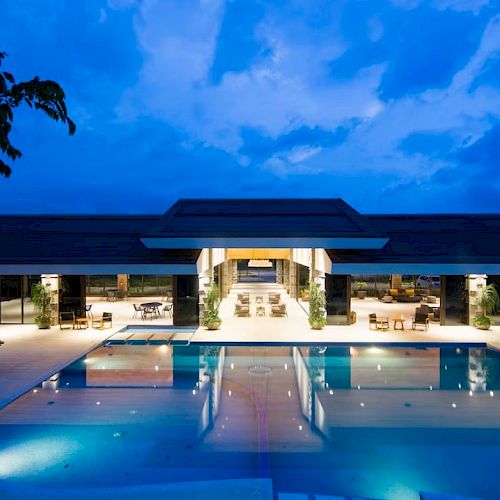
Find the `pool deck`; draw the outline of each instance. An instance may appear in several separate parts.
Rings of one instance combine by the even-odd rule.
[[[119,325],[109,329],[101,330],[90,329],[84,330],[61,330],[57,327],[53,327],[49,330],[40,330],[34,325],[1,325],[0,330],[0,337],[5,343],[0,349],[0,409],[14,399],[45,379],[96,347],[104,340],[123,327]]]
[[[309,326],[306,313],[296,301],[290,300],[287,305],[288,317],[256,317],[244,318],[232,316],[233,304],[228,301],[223,304],[222,315],[224,322],[218,331],[209,331],[202,327],[198,328],[194,334],[180,331],[173,336],[172,343],[228,344],[305,345],[313,344],[330,345],[372,345],[376,344],[398,346],[421,344],[429,346],[447,345],[482,346],[500,350],[500,326],[494,326],[488,331],[481,331],[469,326],[443,326],[431,324],[428,332],[411,330],[407,327],[405,331],[391,329],[385,332],[370,330],[365,315],[358,315],[359,321],[353,326],[326,326],[322,331],[312,330]],[[107,330],[59,330],[58,326],[45,331],[38,330],[35,325],[0,325],[0,337],[5,343],[0,349],[0,408],[77,359],[83,356],[126,325],[118,324]]]

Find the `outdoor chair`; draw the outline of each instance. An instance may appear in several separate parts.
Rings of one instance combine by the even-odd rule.
[[[134,310],[134,312],[132,318],[136,318],[139,313],[142,319],[144,312],[144,307],[141,306],[137,304],[133,304]]]
[[[373,329],[374,326],[376,330],[387,330],[391,327],[389,325],[389,321],[388,317],[377,317],[376,313],[372,313],[370,314],[369,315],[369,329]]]
[[[272,304],[271,307],[271,316],[287,316],[286,304],[282,303],[277,303],[279,304]]]
[[[163,313],[163,315],[164,317],[167,312],[171,318],[173,316],[172,311],[173,307],[173,303],[167,302],[163,308],[162,311]]]
[[[249,304],[250,300],[249,293],[247,292],[243,292],[245,293],[238,293],[237,295],[238,299],[237,299],[239,303],[244,304]]]
[[[116,295],[114,291],[108,290],[106,296],[106,301],[110,302],[114,302],[116,298]]]
[[[269,303],[272,304],[279,304],[280,302],[280,294],[278,293],[274,293],[270,292],[269,295]]]
[[[103,329],[107,327],[110,328],[112,327],[112,313],[108,312],[103,312],[101,317],[99,318],[92,319],[92,327],[94,328]]]
[[[148,307],[144,307],[143,310],[143,319],[146,319],[148,316],[150,320],[157,318],[158,318],[159,314],[158,308],[151,306]]]
[[[93,316],[91,309],[92,309],[92,304],[86,304],[85,307],[85,314],[87,318],[89,315],[92,320]]]
[[[416,330],[417,326],[421,326],[424,327],[425,331],[428,331],[429,321],[428,315],[426,314],[420,313],[416,313],[414,317],[412,317],[412,330]]]
[[[249,317],[250,315],[250,309],[248,304],[243,304],[239,302],[235,304],[234,315],[234,316],[243,317]]]
[[[61,330],[66,328],[73,329],[75,326],[75,316],[74,312],[61,312],[59,315],[59,325]]]
[[[441,308],[437,307],[433,309],[433,312],[431,318],[428,318],[432,321],[436,322],[440,322],[440,309]]]

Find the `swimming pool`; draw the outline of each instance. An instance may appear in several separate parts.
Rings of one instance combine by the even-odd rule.
[[[497,472],[500,455],[500,370],[500,353],[482,348],[452,347],[443,348],[258,346],[140,345],[104,345],[66,368],[54,380],[32,390],[0,411],[0,490],[5,498],[31,497],[34,488],[54,498],[55,492],[80,491],[89,493],[97,488],[115,488],[199,482],[207,490],[213,482],[257,478],[269,480],[275,495],[282,493],[352,496],[383,499],[418,499],[420,490],[483,498],[498,498]]]

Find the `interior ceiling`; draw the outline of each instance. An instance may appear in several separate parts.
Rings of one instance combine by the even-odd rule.
[[[290,259],[290,249],[266,249],[244,248],[240,248],[236,249],[227,249],[227,258],[230,259]]]

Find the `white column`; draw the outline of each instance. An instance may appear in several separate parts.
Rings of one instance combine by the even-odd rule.
[[[468,295],[468,307],[469,325],[473,326],[473,321],[475,316],[478,309],[476,305],[478,297],[484,288],[487,284],[487,275],[471,275],[466,275],[466,287]]]
[[[61,280],[59,275],[48,274],[44,275],[41,275],[41,284],[49,286],[51,293],[51,324],[55,325],[59,324],[59,293],[61,285]]]

